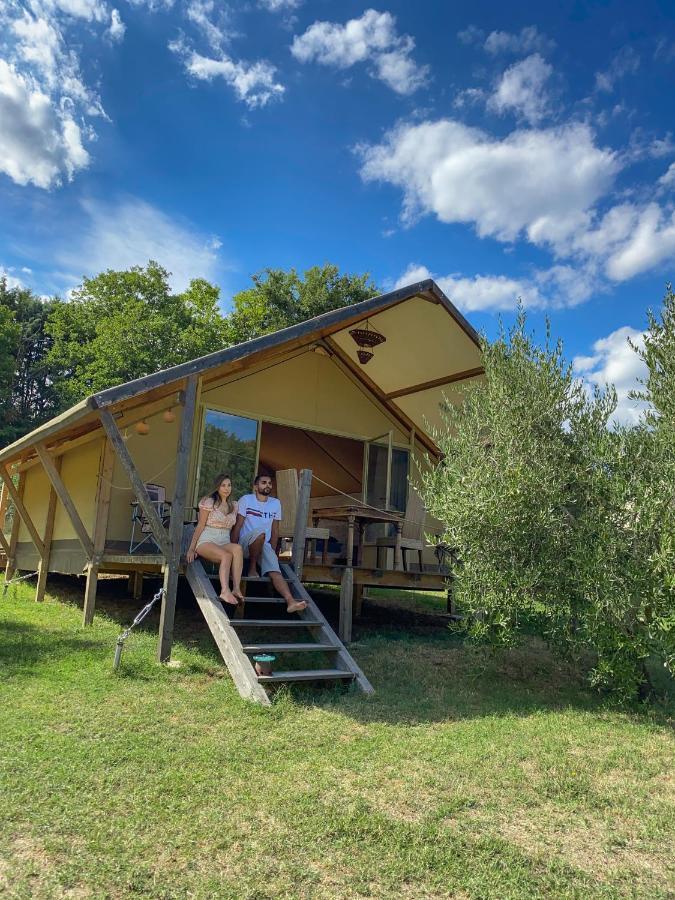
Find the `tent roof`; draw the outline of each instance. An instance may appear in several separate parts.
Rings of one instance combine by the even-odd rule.
[[[394,403],[424,432],[427,414],[417,413],[415,399],[421,399],[423,407],[433,409],[437,402],[436,395],[447,385],[479,374],[482,370],[478,334],[432,279],[427,279],[354,305],[329,312],[306,321],[94,394],[0,451],[0,462],[11,462],[36,443],[73,431],[85,432],[99,425],[96,410],[122,403],[142,394],[175,391],[177,383],[192,375],[227,366],[276,349],[281,351],[325,340],[328,350],[361,375],[365,384],[390,403]],[[357,361],[356,348],[348,333],[349,329],[365,319],[388,336],[387,354],[378,350],[365,373]],[[416,301],[415,315],[408,317],[407,301]]]

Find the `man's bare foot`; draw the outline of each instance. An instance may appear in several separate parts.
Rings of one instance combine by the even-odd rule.
[[[237,606],[238,602],[232,593],[228,589],[227,591],[223,590],[220,594],[220,599],[229,604],[230,605]]]
[[[305,609],[307,605],[306,601],[291,600],[287,602],[287,612],[292,613],[300,611]]]

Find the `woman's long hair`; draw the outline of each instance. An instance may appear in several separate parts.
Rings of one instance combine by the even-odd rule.
[[[221,504],[221,498],[219,492],[219,488],[221,484],[225,479],[229,480],[232,486],[232,477],[227,473],[221,473],[216,476],[211,493],[209,495],[213,501],[214,509],[218,508]],[[235,508],[231,493],[227,500],[228,514],[233,513]]]

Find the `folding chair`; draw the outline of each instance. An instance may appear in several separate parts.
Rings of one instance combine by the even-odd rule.
[[[159,551],[153,537],[151,526],[138,501],[133,501],[131,505],[132,531],[128,553],[132,554],[149,542]],[[145,487],[150,497],[151,502],[155,509],[162,523],[166,527],[170,521],[171,503],[166,500],[166,487],[157,484],[145,483]],[[137,539],[137,530],[139,534],[140,540]]]

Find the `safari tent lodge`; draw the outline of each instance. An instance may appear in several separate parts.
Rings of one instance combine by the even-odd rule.
[[[164,577],[158,653],[161,662],[170,659],[178,577],[186,576],[241,695],[267,704],[267,686],[278,681],[333,679],[354,680],[366,692],[372,688],[348,651],[353,615],[365,586],[441,589],[446,585],[442,553],[426,538],[437,531],[411,485],[416,460],[434,460],[439,454],[430,432],[439,423],[442,402],[457,400],[460,384],[483,375],[478,335],[433,281],[426,280],[95,394],[0,451],[0,547],[6,559],[6,580],[20,570],[37,574],[36,600],[43,598],[49,573],[85,574],[84,625],[93,622],[99,574],[127,573],[139,598],[144,574]],[[195,518],[195,507],[220,471],[232,474],[235,497],[248,492],[257,470],[273,473],[284,511],[282,569],[294,595],[307,600],[308,608],[292,617],[275,606],[262,578],[249,578],[243,612],[228,617],[200,560],[187,567],[183,556]],[[250,660],[253,653],[267,648],[281,659],[325,659],[323,664],[258,676]],[[311,584],[339,584],[339,628],[336,634],[311,598]]]

